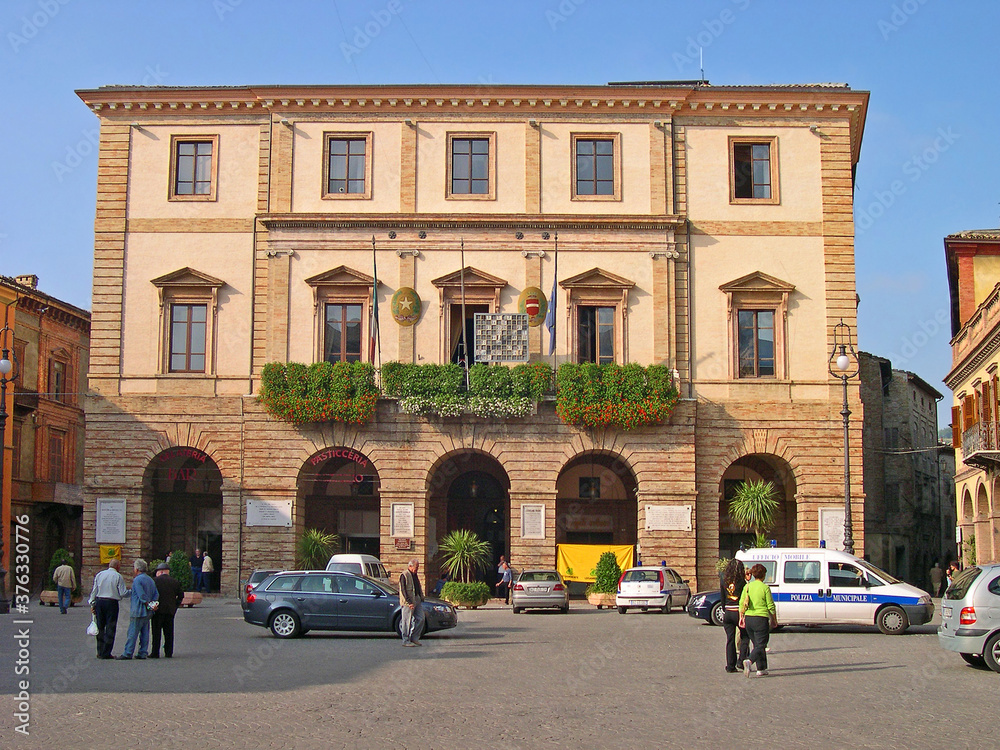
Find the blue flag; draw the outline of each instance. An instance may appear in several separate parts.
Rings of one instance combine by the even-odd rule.
[[[546,317],[545,322],[550,334],[550,340],[549,355],[554,354],[556,345],[556,305],[557,283],[554,275],[551,294],[548,306],[548,311]]]

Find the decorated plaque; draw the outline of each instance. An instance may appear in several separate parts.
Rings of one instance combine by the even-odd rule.
[[[126,498],[98,498],[96,502],[96,544],[124,544],[126,540]]]
[[[675,506],[653,505],[646,505],[645,514],[645,527],[647,531],[692,531],[692,506],[688,505]]]
[[[414,535],[414,503],[392,503],[391,508],[390,521],[391,527],[390,532],[390,536],[398,538],[412,538]]]
[[[526,539],[545,539],[545,504],[522,504],[521,509],[521,538]]]
[[[402,287],[395,292],[391,299],[391,314],[398,324],[402,326],[412,326],[419,319],[422,307],[420,298],[415,290],[410,287]]]
[[[542,290],[536,287],[529,287],[523,290],[518,300],[518,311],[528,316],[528,323],[530,327],[536,327],[542,324],[547,312],[547,300]]]
[[[826,548],[839,551],[844,549],[845,543],[845,507],[835,507],[821,508],[819,512],[820,516],[820,538],[825,544]]]
[[[273,526],[290,528],[292,523],[291,517],[292,511],[292,500],[273,500],[247,499],[246,526]]]

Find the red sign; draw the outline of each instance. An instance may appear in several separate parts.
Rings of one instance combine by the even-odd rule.
[[[540,304],[538,297],[535,295],[529,295],[525,300],[525,309],[528,316],[533,318],[539,314]]]
[[[396,550],[411,550],[412,539],[408,538],[395,538],[394,541]]]

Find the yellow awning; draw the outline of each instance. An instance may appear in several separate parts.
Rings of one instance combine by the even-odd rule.
[[[634,565],[634,547],[630,545],[595,545],[573,544],[558,544],[557,549],[557,568],[565,580],[591,583],[595,581],[594,571],[598,561],[602,554],[609,551],[615,554],[618,563],[623,571]]]

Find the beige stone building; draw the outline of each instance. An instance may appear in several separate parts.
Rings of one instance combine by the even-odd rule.
[[[1000,361],[1000,229],[966,231],[947,236],[945,242],[951,305],[953,363],[945,383],[953,391],[952,432],[956,455],[955,483],[958,525],[961,538],[960,553],[967,563],[996,561],[1000,555],[1000,437],[998,431],[998,369]]]
[[[742,538],[726,516],[724,500],[740,480],[773,479],[780,493],[779,523],[772,534],[780,544],[815,545],[844,521],[841,386],[827,371],[836,323],[857,324],[851,196],[869,94],[838,85],[739,87],[675,84],[598,86],[310,86],[183,88],[109,87],[78,92],[101,122],[84,525],[88,570],[98,567],[97,539],[121,538],[125,559],[206,545],[221,566],[221,587],[230,592],[253,567],[292,565],[295,532],[314,525],[337,532],[345,549],[376,552],[396,571],[414,554],[436,575],[438,540],[450,530],[471,527],[519,565],[553,565],[558,543],[635,544],[643,560],[666,559],[695,584],[710,584],[719,553],[730,553]],[[477,313],[517,313],[527,290],[555,310],[555,354],[550,356],[548,327],[528,327],[530,361],[662,364],[675,371],[681,399],[667,421],[631,430],[564,424],[546,399],[525,418],[436,417],[405,413],[395,399],[380,398],[372,422],[293,424],[274,418],[257,399],[266,363],[340,361],[443,363],[462,359],[462,331]],[[851,451],[856,548],[863,552],[861,402],[851,383]],[[373,289],[379,317],[378,346],[371,349]],[[419,306],[416,322],[402,307]]]

